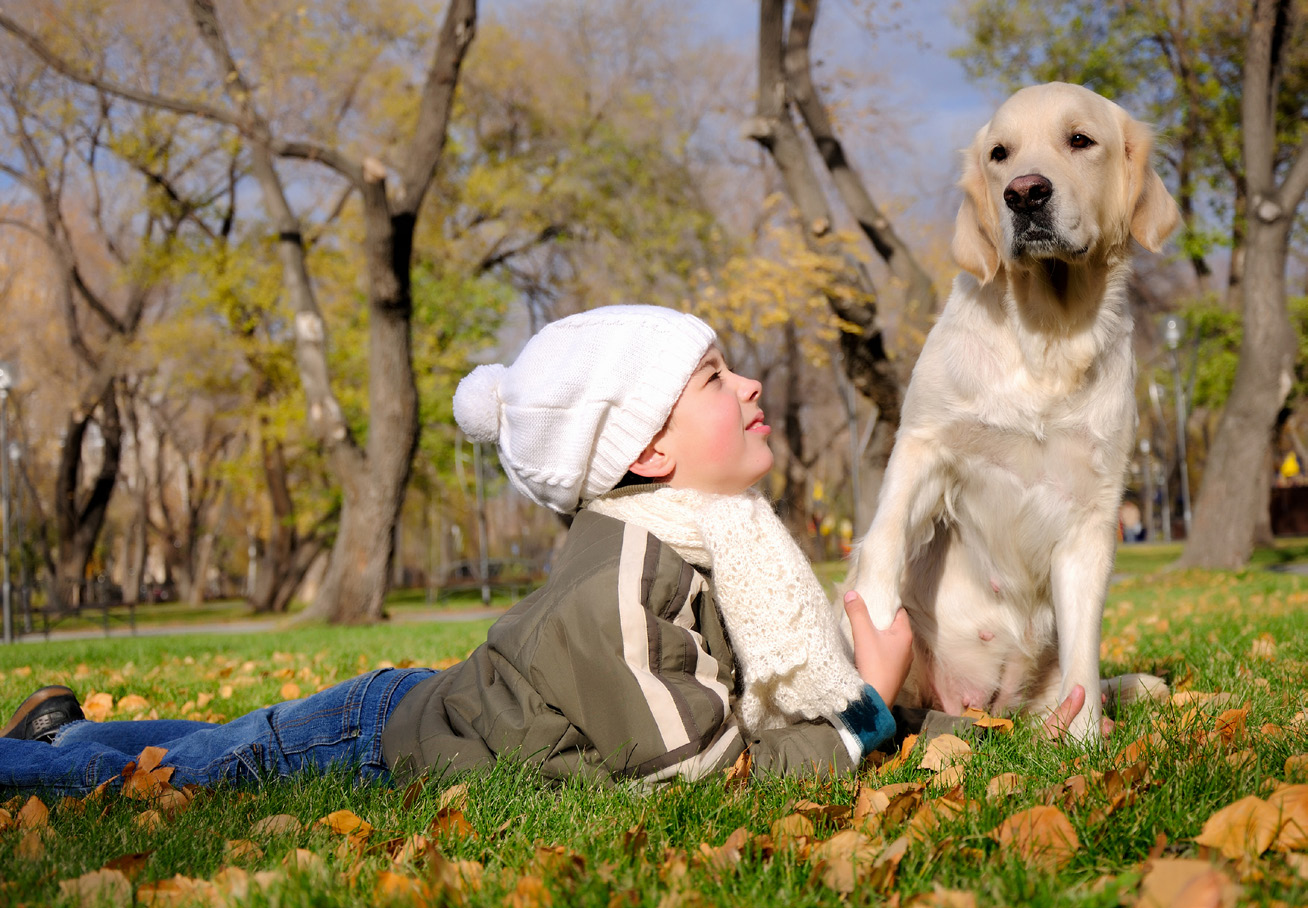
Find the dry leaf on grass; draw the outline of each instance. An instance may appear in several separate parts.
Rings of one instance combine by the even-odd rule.
[[[992,716],[981,710],[973,707],[964,710],[963,715],[974,719],[974,727],[982,729],[991,729],[1003,733],[1011,732],[1014,727],[1014,723],[1011,719]]]
[[[15,818],[15,825],[22,829],[33,829],[47,826],[49,821],[49,810],[39,797],[30,796],[19,810]]]
[[[844,830],[812,848],[808,858],[816,864],[816,871],[824,885],[837,892],[848,894],[853,892],[859,880],[860,872],[870,868],[880,849],[873,841],[863,834],[853,830]]]
[[[972,749],[966,741],[952,734],[941,734],[931,740],[923,753],[919,763],[920,767],[932,771],[940,771],[953,764],[968,761],[972,755]]]
[[[373,827],[351,811],[345,809],[332,812],[318,821],[318,825],[324,826],[334,833],[359,838],[366,838],[371,834]]]
[[[913,897],[904,903],[904,908],[976,908],[977,903],[975,894],[966,891],[945,889],[938,884],[934,884],[934,890],[930,893],[923,893]]]
[[[1026,864],[1048,870],[1055,870],[1069,861],[1080,847],[1076,833],[1066,816],[1058,808],[1049,806],[1036,806],[1012,815],[989,834],[999,842],[1001,850],[1014,850]]]
[[[130,694],[118,700],[117,709],[119,713],[128,714],[132,714],[144,712],[150,708],[150,704],[144,697],[137,694]]]
[[[1277,811],[1280,827],[1272,846],[1279,851],[1301,851],[1308,850],[1308,784],[1298,784],[1279,789],[1268,797],[1268,804]]]
[[[739,827],[730,834],[721,846],[712,846],[707,843],[701,843],[698,848],[697,863],[719,873],[733,869],[740,861],[750,838],[748,830],[744,827]]]
[[[903,835],[885,847],[874,860],[871,868],[865,874],[864,883],[875,890],[884,892],[893,887],[897,872],[897,868],[910,847],[910,840]]]
[[[1196,843],[1219,850],[1225,857],[1235,860],[1247,855],[1256,857],[1268,848],[1275,839],[1279,826],[1279,810],[1257,796],[1248,796],[1214,813],[1205,823],[1200,834],[1195,839]]]
[[[1214,728],[1224,743],[1229,747],[1245,737],[1250,710],[1250,706],[1246,704],[1243,708],[1224,710],[1216,719]]]
[[[144,811],[133,818],[133,824],[142,830],[148,832],[154,832],[160,829],[165,825],[163,817],[158,810],[152,809]]]
[[[726,770],[724,783],[727,791],[735,791],[742,790],[747,784],[751,774],[752,758],[750,751],[746,748],[736,760],[731,767]]]
[[[258,835],[270,835],[297,834],[303,830],[303,824],[294,816],[286,814],[279,814],[266,817],[255,823],[251,833]]]
[[[429,825],[428,831],[433,837],[476,838],[477,834],[466,818],[462,809],[446,808],[439,810]]]
[[[127,876],[120,871],[101,869],[89,872],[73,879],[60,881],[59,886],[61,896],[74,904],[88,908],[99,908],[106,905],[119,906],[131,906],[133,901],[132,886]]]
[[[43,857],[46,851],[47,841],[54,838],[54,831],[49,827],[42,827],[24,831],[15,848],[16,857],[31,861],[37,860]]]
[[[776,849],[780,851],[797,846],[802,851],[811,843],[815,834],[815,827],[811,820],[803,814],[793,813],[772,823],[770,833]]]
[[[1240,891],[1233,880],[1207,861],[1181,858],[1164,858],[1149,861],[1135,908],[1230,908],[1235,905]]]
[[[1308,781],[1308,754],[1300,754],[1291,756],[1286,759],[1284,769],[1284,774],[1287,780],[1301,780]]]
[[[1025,790],[1025,781],[1022,776],[1014,772],[1006,772],[995,776],[988,782],[985,794],[987,800],[995,800],[1013,794],[1019,793]]]
[[[253,841],[246,839],[229,840],[225,843],[224,856],[226,860],[239,862],[247,860],[252,861],[261,859],[264,854],[263,850]]]
[[[289,852],[281,863],[286,869],[303,873],[319,873],[325,870],[326,865],[321,857],[312,851],[298,847],[293,852]]]
[[[553,903],[551,895],[540,878],[531,876],[523,876],[518,879],[513,892],[508,895],[506,902],[509,908],[549,908]]]
[[[104,721],[112,711],[114,703],[113,696],[105,692],[90,693],[81,703],[81,707],[86,718],[93,721]]]
[[[443,791],[437,805],[438,811],[447,809],[465,811],[469,805],[468,788],[466,782],[451,786]]]

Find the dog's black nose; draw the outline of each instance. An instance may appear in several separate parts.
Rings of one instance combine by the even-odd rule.
[[[1046,178],[1038,174],[1029,174],[1015,178],[1010,182],[1003,194],[1006,205],[1014,212],[1029,213],[1041,208],[1053,193],[1052,183]]]

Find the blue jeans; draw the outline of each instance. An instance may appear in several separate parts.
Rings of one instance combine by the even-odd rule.
[[[229,723],[217,724],[185,720],[114,721],[110,722],[73,721],[58,730],[53,743],[0,739],[0,788],[38,788],[65,794],[83,794],[114,778],[149,745],[168,749],[161,765],[176,767],[170,783],[175,787],[249,781],[338,766],[352,768],[362,779],[383,780],[389,776],[382,754],[381,733],[393,709],[413,686],[436,673],[428,669],[382,669],[347,681],[310,696],[255,710]]]

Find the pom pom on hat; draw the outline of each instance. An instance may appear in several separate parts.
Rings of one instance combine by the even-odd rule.
[[[711,327],[692,315],[659,306],[619,305],[587,311],[550,323],[531,338],[511,366],[481,365],[460,382],[453,400],[455,420],[471,440],[497,443],[501,464],[515,487],[532,501],[564,514],[573,513],[580,504],[613,489],[663,426],[703,356],[717,338]]]
[[[461,380],[453,397],[453,414],[456,421],[468,438],[475,442],[498,443],[500,431],[500,384],[508,370],[503,364],[488,364],[479,366]]]

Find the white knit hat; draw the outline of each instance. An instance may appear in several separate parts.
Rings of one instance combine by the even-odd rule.
[[[533,501],[567,515],[580,504],[613,489],[663,426],[700,360],[717,338],[713,330],[698,318],[662,306],[618,305],[587,311],[549,324],[532,337],[512,365],[480,365],[460,382],[452,402],[456,421],[470,440],[497,443],[502,465],[516,488]]]

